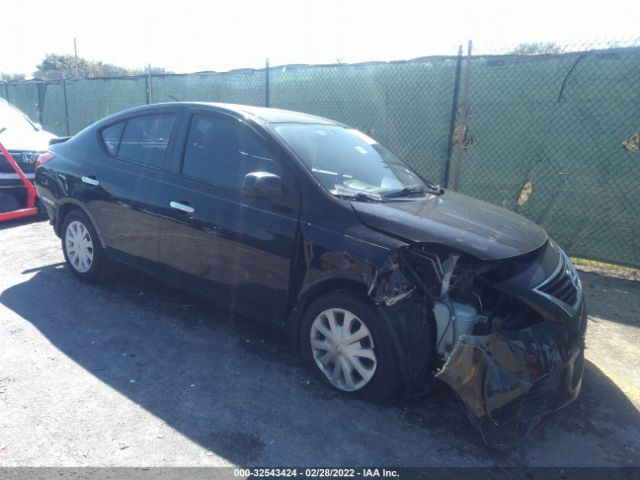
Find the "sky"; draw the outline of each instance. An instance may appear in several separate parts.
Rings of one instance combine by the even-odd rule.
[[[522,42],[554,42],[567,45],[615,40],[640,41],[640,10],[634,0],[564,0],[495,1],[325,0],[229,0],[225,1],[167,0],[111,0],[98,2],[93,0],[2,0],[2,39],[0,46],[0,72],[31,74],[46,53],[73,53],[73,38],[77,38],[78,56],[130,68],[142,68],[148,64],[176,72],[223,71],[238,68],[260,68],[268,57],[272,65],[295,63],[325,63],[407,59],[434,54],[455,54],[458,45],[472,38],[475,53],[499,52]]]

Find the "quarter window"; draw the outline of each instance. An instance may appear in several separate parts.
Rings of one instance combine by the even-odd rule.
[[[237,121],[206,115],[194,115],[192,118],[186,145],[182,170],[183,174],[212,183],[237,189],[241,189],[244,178],[248,173],[260,171],[281,175],[280,166],[258,136],[247,127]]]
[[[121,122],[102,130],[102,138],[105,146],[109,152],[113,155],[117,155],[118,146],[119,146],[120,139],[125,122]]]
[[[127,121],[122,134],[118,149],[115,154],[119,157],[130,160],[157,167],[162,165],[164,156],[176,118],[174,114],[161,114],[157,115],[151,115],[133,118]],[[105,145],[109,148],[105,138]],[[107,133],[108,128],[103,133]]]

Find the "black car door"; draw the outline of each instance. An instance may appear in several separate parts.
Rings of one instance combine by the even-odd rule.
[[[145,114],[123,119],[98,131],[98,140],[102,145],[103,154],[101,158],[91,158],[82,165],[81,179],[85,193],[86,204],[107,247],[112,255],[128,263],[147,269],[157,268],[158,256],[158,217],[164,172],[163,167],[180,114],[176,110]]]
[[[184,134],[184,146],[180,160],[176,162],[176,171],[167,173],[161,199],[166,214],[161,224],[160,245],[160,263],[170,278],[255,315],[278,322],[287,307],[290,270],[299,213],[297,189],[278,158],[272,152],[258,133],[242,121],[229,115],[207,111],[193,111]],[[243,194],[242,186],[245,175],[256,171],[277,174],[285,185],[281,194],[268,198],[257,198]]]

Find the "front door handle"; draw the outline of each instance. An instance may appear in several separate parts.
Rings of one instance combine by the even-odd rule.
[[[195,209],[189,205],[175,201],[170,201],[169,205],[170,205],[171,208],[181,211],[181,212],[191,214],[195,212]]]
[[[82,182],[92,186],[97,186],[99,185],[99,181],[97,179],[90,177],[83,176],[81,179],[82,179]]]

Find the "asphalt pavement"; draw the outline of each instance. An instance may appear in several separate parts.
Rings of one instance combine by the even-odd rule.
[[[429,395],[377,404],[349,399],[310,376],[285,337],[278,332],[131,270],[122,269],[104,285],[85,285],[76,280],[64,265],[60,242],[46,222],[22,222],[0,226],[0,466],[208,466],[212,465],[277,466],[372,466],[640,466],[640,354],[640,281],[581,271],[589,306],[586,364],[583,389],[577,401],[549,417],[522,446],[507,452],[488,451],[468,421],[459,402],[445,386],[435,383]]]

